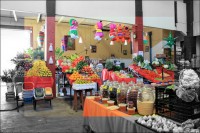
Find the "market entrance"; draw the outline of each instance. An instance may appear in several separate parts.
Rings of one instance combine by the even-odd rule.
[[[4,75],[4,72],[8,72],[8,74],[13,71],[10,70],[16,69],[15,68],[16,65],[12,62],[11,61],[17,54],[18,53],[22,52],[28,48],[30,47],[31,43],[31,31],[29,30],[19,29],[1,28],[1,36],[0,51],[1,55],[0,66],[0,75]],[[1,100],[3,103],[5,96],[5,94],[7,90],[5,83],[1,81],[1,90],[0,88],[1,94]]]

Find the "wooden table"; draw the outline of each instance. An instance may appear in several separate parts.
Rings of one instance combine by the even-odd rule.
[[[81,95],[80,96],[81,104],[82,108],[84,107],[84,103],[83,92],[84,91],[87,93],[89,90],[91,96],[92,94],[92,90],[95,88],[97,88],[97,83],[95,82],[87,84],[77,84],[73,83],[72,86],[73,91],[74,89],[74,97],[73,104],[73,108],[77,113],[77,107],[78,105],[77,94]]]

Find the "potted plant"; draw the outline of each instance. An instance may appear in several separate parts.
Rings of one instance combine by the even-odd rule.
[[[7,87],[7,92],[14,92],[14,89],[13,78],[15,74],[15,70],[14,69],[11,69],[3,71],[3,75],[1,77],[0,75],[0,79],[3,81],[1,82],[5,82]]]

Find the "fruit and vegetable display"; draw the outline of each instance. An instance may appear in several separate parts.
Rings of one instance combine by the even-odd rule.
[[[47,77],[51,77],[52,75],[51,71],[50,71],[46,65],[45,61],[39,60],[35,60],[33,64],[33,67],[30,69],[29,70],[26,75],[27,76],[32,76]]]
[[[135,77],[131,74],[125,73],[123,72],[115,71],[116,76],[119,78],[132,78]]]
[[[77,63],[76,68],[79,72],[80,71],[84,68],[82,67],[89,65],[85,62],[83,61],[81,61]]]
[[[86,84],[93,83],[93,81],[81,79],[78,79],[73,83],[78,84]]]
[[[95,73],[91,75],[88,77],[92,80],[99,79],[101,78],[96,74]]]
[[[190,69],[185,69],[180,72],[179,81],[179,86],[175,86],[176,91],[176,95],[181,99],[186,102],[192,102],[194,100],[197,102],[199,102],[200,94],[200,80],[197,74],[194,70]]]
[[[143,69],[141,67],[134,65],[129,66],[129,68],[133,70],[134,70],[134,72],[138,73],[138,74],[152,82],[157,83],[169,83],[174,81],[174,72],[168,70],[164,70],[164,79],[162,79],[162,73],[161,75],[162,70],[160,69],[151,70]]]
[[[28,71],[32,66],[32,60],[30,55],[26,53],[19,53],[16,55],[17,56],[10,60],[15,64],[16,64],[16,69],[18,72],[19,67],[21,70],[20,66],[21,67],[25,70],[23,71]]]
[[[83,56],[79,56],[76,54],[72,54],[70,57],[71,62],[71,66],[74,67],[76,67],[79,62],[84,61],[84,57]]]
[[[186,121],[181,124],[175,122],[171,120],[164,117],[163,117],[153,114],[154,115],[144,116],[139,118],[136,122],[140,124],[157,132],[164,132],[183,133],[181,132],[188,133],[199,133],[200,131],[200,120],[199,118],[195,120],[191,120],[191,119]]]
[[[76,71],[77,72],[75,72],[71,75],[70,75],[69,79],[72,80],[84,79],[83,78],[83,76]]]
[[[89,74],[93,74],[94,72],[90,66],[83,66],[81,70],[81,73]]]

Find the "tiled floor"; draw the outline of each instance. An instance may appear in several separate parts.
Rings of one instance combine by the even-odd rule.
[[[0,112],[1,120],[1,132],[83,132],[84,130],[82,126],[83,123],[82,110],[79,109],[78,112],[73,111],[71,108],[69,100],[63,99],[54,99],[52,102],[52,108],[49,108],[49,103],[47,103],[43,101],[39,102],[37,107],[37,111],[33,111],[33,106],[30,104],[26,104],[22,107],[20,109],[18,113],[17,110],[11,111],[2,111]],[[1,86],[1,110],[15,108],[16,106],[15,101],[13,100],[5,101],[5,96],[6,88],[5,85]]]

